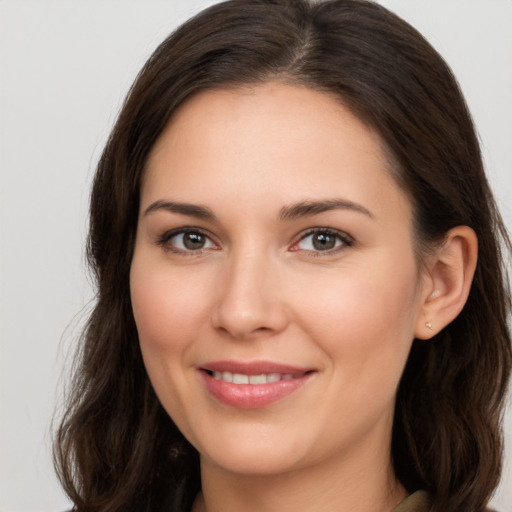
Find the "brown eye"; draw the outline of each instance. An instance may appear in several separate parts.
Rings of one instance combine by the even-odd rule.
[[[318,229],[307,234],[294,246],[294,250],[308,251],[313,253],[335,251],[338,249],[351,246],[353,242],[352,238],[344,233],[328,229]]]
[[[191,252],[214,248],[216,246],[207,235],[199,231],[191,230],[182,230],[182,231],[171,233],[163,237],[160,243],[169,249],[178,252]]]
[[[199,233],[183,233],[183,244],[186,249],[192,250],[196,250],[204,248],[206,242],[206,238],[203,234]]]
[[[337,238],[333,235],[324,233],[317,233],[312,236],[312,241],[313,247],[317,250],[321,250],[319,251],[333,249],[336,245]]]

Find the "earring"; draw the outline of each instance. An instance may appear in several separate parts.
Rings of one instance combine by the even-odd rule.
[[[432,326],[431,322],[426,322],[425,325],[429,330],[433,330],[433,326]]]

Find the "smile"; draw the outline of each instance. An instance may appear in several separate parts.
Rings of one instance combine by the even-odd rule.
[[[213,374],[213,378],[238,385],[262,385],[281,381],[282,380],[291,380],[298,377],[291,374],[285,374],[275,373],[254,375],[250,375],[225,371],[224,372],[216,371]]]
[[[229,406],[242,409],[258,409],[279,401],[290,395],[304,386],[318,371],[268,362],[243,363],[231,361],[220,361],[203,365],[199,370],[207,391],[215,400]]]

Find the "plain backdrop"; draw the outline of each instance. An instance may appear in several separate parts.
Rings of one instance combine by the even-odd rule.
[[[153,49],[176,25],[211,2],[193,0],[0,0],[0,312],[1,342],[0,369],[0,512],[59,511],[69,505],[54,477],[50,453],[50,421],[63,385],[67,353],[73,346],[83,318],[80,313],[93,296],[84,265],[83,252],[89,187],[94,167],[123,98],[136,73]],[[512,223],[512,0],[386,0],[381,1],[419,29],[444,56],[456,73],[474,116],[481,137],[488,173],[510,230]],[[512,419],[509,411],[507,422],[507,460],[503,482],[492,503],[501,512],[512,512]]]

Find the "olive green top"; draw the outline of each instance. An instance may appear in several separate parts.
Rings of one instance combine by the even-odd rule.
[[[428,493],[424,491],[416,491],[404,500],[394,508],[392,512],[428,512],[430,505],[430,499]]]

